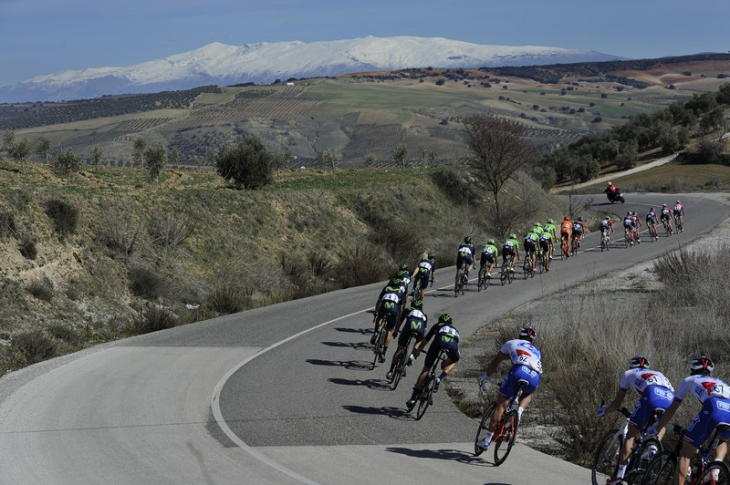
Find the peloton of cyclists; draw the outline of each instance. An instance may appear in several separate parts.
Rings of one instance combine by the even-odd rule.
[[[705,356],[697,356],[690,361],[690,375],[682,381],[678,391],[674,394],[674,400],[655,427],[650,428],[649,433],[654,434],[660,433],[670,421],[686,396],[691,395],[698,399],[702,407],[689,426],[683,437],[677,469],[676,483],[685,483],[685,479],[688,475],[690,460],[697,450],[710,436],[719,423],[730,423],[730,387],[723,381],[711,376],[714,369],[714,365],[711,359]],[[727,441],[730,437],[730,431],[720,431],[720,442],[716,449],[715,461],[723,461],[727,453]]]
[[[414,335],[417,343],[422,341],[424,337],[428,319],[426,314],[423,311],[423,302],[419,299],[413,299],[410,306],[404,313],[405,324],[398,338],[398,345],[392,359],[390,368],[386,375],[386,380],[393,381],[393,370],[409,342],[411,336]],[[398,329],[393,333],[394,337],[398,335]]]
[[[516,395],[520,381],[524,383],[522,398],[518,404],[518,419],[521,419],[524,409],[528,406],[537,387],[542,373],[541,352],[533,343],[536,337],[535,331],[530,325],[521,328],[518,338],[510,340],[503,344],[500,350],[487,367],[486,372],[486,378],[495,373],[500,363],[505,360],[511,360],[512,366],[500,387],[497,407],[494,412],[486,434],[483,439],[477,442],[477,446],[486,451],[491,442],[498,424],[510,401]]]
[[[634,408],[630,418],[628,431],[625,438],[616,474],[607,480],[607,485],[611,485],[621,483],[624,476],[636,437],[654,421],[657,415],[666,411],[670,406],[674,397],[674,389],[669,380],[661,372],[650,369],[649,361],[644,356],[635,356],[630,360],[629,369],[622,374],[617,392],[612,402],[597,409],[598,418],[602,418],[609,414],[618,410],[624,400],[629,389],[636,391],[640,397]],[[661,441],[664,429],[658,437]],[[656,453],[658,449],[646,451]]]
[[[447,354],[447,358],[442,365],[442,372],[436,379],[436,384],[434,390],[435,393],[443,379],[455,369],[460,358],[459,348],[459,340],[460,336],[458,331],[454,326],[452,318],[449,314],[442,314],[438,319],[437,323],[431,328],[425,338],[418,343],[415,347],[412,355],[413,359],[416,359],[425,346],[435,336],[434,340],[427,351],[422,370],[414,386],[411,397],[406,403],[409,413],[415,405],[417,397],[423,386],[429,371],[442,349],[446,350]]]

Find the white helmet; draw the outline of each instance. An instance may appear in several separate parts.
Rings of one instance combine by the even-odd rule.
[[[607,185],[607,186],[611,186],[612,184],[613,183],[609,181]]]

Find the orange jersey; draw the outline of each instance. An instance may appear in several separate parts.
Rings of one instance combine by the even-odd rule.
[[[570,221],[564,220],[561,225],[561,232],[571,232],[572,228],[572,224]]]

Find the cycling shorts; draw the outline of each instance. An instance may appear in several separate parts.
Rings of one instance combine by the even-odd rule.
[[[610,226],[601,226],[601,234],[605,234],[604,233],[608,235],[610,232]]]
[[[541,239],[539,242],[539,246],[545,251],[549,251],[550,241],[545,239]]]
[[[650,223],[656,225],[658,224],[658,222],[655,217],[653,217],[647,216],[646,221],[648,225]]]
[[[583,231],[579,230],[572,229],[572,236],[575,237],[580,237],[583,233]]]
[[[569,239],[570,237],[570,233],[568,231],[564,230],[562,230],[561,233],[561,239],[566,238],[564,239]]]
[[[461,269],[462,266],[466,263],[467,266],[471,265],[474,261],[472,256],[471,255],[465,256],[460,253],[457,257],[457,268]]]
[[[681,210],[675,210],[677,209],[673,210],[674,217],[675,216],[682,216],[682,214]]]
[[[670,214],[668,213],[662,213],[660,216],[660,218],[662,221],[671,219],[670,218]]]
[[[634,227],[632,223],[623,222],[625,223],[623,224],[625,229],[634,229]]]
[[[503,257],[510,256],[515,257],[516,253],[513,247],[505,246],[504,245],[502,253]]]
[[[536,251],[536,246],[535,241],[531,240],[527,240],[525,241],[524,242],[524,247],[526,252],[531,253]]]
[[[458,348],[458,342],[455,338],[448,341],[442,340],[439,335],[435,335],[436,340],[430,345],[424,363],[424,368],[430,368],[437,358],[441,349],[445,349],[450,363],[454,363],[460,361],[460,354]]]
[[[407,345],[409,340],[412,335],[415,335],[417,343],[424,339],[426,326],[422,320],[415,318],[412,319],[407,320],[402,331],[399,336],[398,343],[399,346],[404,347]]]
[[[387,330],[391,330],[395,328],[399,311],[399,305],[393,302],[384,300],[381,303],[379,312],[382,317],[385,324]]]
[[[710,437],[718,423],[726,423],[730,424],[730,400],[717,397],[711,397],[706,399],[700,411],[688,427],[683,439],[694,447],[699,448]],[[730,440],[730,431],[724,431],[719,434],[722,440]]]
[[[660,412],[664,412],[672,404],[674,397],[673,391],[665,387],[653,385],[655,386],[649,386],[644,390],[640,399],[636,405],[630,417],[630,424],[639,430],[643,430],[650,422],[655,411]]]
[[[541,374],[538,372],[524,365],[513,365],[503,382],[499,390],[499,394],[503,397],[510,399],[515,396],[518,388],[518,382],[521,380],[525,380],[528,384],[523,389],[523,396],[525,397],[533,393],[537,388]]]
[[[421,287],[424,289],[428,287],[430,279],[430,271],[426,272],[421,272],[420,270],[416,278],[421,281]],[[414,283],[414,288],[415,286],[415,281]]]
[[[490,264],[495,262],[496,261],[496,257],[492,254],[490,254],[482,253],[480,262],[480,266],[484,266],[488,263]]]

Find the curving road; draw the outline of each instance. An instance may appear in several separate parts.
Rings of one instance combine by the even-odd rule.
[[[471,452],[476,422],[457,411],[445,394],[437,394],[435,404],[418,423],[403,411],[416,372],[411,372],[396,392],[385,388],[383,365],[368,371],[372,354],[367,341],[373,315],[368,312],[383,284],[375,284],[267,307],[109,344],[12,373],[0,379],[0,484],[172,484],[391,483],[585,483],[589,472],[517,444],[506,464],[493,468],[490,453],[474,459]],[[486,321],[521,304],[661,254],[709,230],[730,216],[730,207],[703,195],[682,196],[689,215],[686,233],[626,250],[618,247],[606,254],[590,250],[599,237],[589,233],[583,253],[564,262],[554,261],[553,271],[528,281],[516,281],[511,288],[495,286],[480,294],[472,291],[457,299],[448,289],[431,293],[426,299],[426,311],[432,315],[447,311],[453,315],[463,336],[471,335]],[[646,211],[648,205],[674,202],[674,196],[629,195],[627,205],[601,205],[606,209]],[[446,284],[453,280],[453,267],[438,271],[438,283]]]

